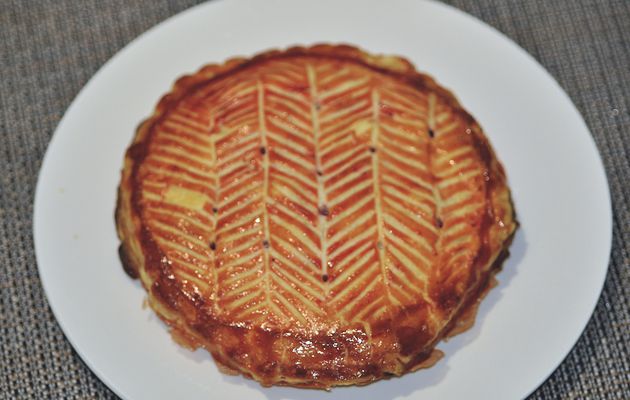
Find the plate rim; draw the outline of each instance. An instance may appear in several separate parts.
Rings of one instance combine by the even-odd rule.
[[[126,398],[125,393],[121,392],[117,386],[106,373],[101,370],[86,353],[82,345],[78,343],[64,321],[63,313],[58,309],[59,304],[52,300],[54,291],[45,277],[46,273],[42,260],[41,247],[42,235],[41,231],[42,217],[42,182],[45,177],[45,171],[51,162],[52,155],[67,120],[97,79],[112,65],[129,53],[134,51],[139,43],[170,24],[175,24],[203,8],[215,6],[223,0],[200,3],[170,16],[154,25],[130,41],[117,51],[104,63],[98,69],[79,90],[62,116],[49,141],[38,173],[34,197],[32,230],[38,273],[45,294],[46,300],[66,338],[80,358],[101,381],[119,397]],[[601,280],[597,285],[599,289],[579,331],[570,342],[564,355],[537,385],[526,394],[526,398],[547,382],[551,376],[568,357],[584,333],[593,316],[602,294],[609,272],[613,235],[613,220],[614,216],[609,182],[601,152],[589,127],[571,98],[559,83],[540,62],[511,38],[483,20],[456,7],[434,0],[422,0],[455,13],[480,26],[509,43],[511,47],[530,60],[532,65],[545,75],[549,82],[553,83],[555,91],[561,94],[565,102],[571,109],[588,135],[589,144],[595,152],[598,165],[597,173],[603,181],[606,190],[600,193],[604,198],[607,208],[600,211],[606,213],[607,236],[605,241],[607,245],[607,256],[604,271],[601,275]]]

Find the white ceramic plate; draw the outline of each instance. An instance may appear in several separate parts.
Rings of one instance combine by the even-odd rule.
[[[34,235],[41,278],[52,308],[64,332],[84,361],[114,392],[127,399],[183,398],[192,399],[398,399],[521,398],[531,393],[558,366],[580,336],[597,302],[607,269],[611,240],[611,212],[609,194],[603,167],[587,127],[566,95],[544,69],[514,43],[474,18],[439,3],[409,0],[392,3],[380,0],[320,1],[234,1],[214,2],[195,7],[155,27],[131,43],[104,66],[82,90],[58,126],[43,163],[35,198]],[[496,288],[483,301],[474,329],[440,346],[447,356],[431,369],[360,388],[335,389],[331,393],[287,388],[263,388],[250,380],[220,374],[209,356],[201,350],[193,353],[176,346],[159,320],[147,309],[141,308],[145,292],[124,274],[119,261],[113,215],[123,154],[138,123],[150,114],[157,100],[179,75],[195,71],[206,62],[219,62],[236,55],[251,55],[266,49],[320,42],[349,42],[373,52],[403,55],[451,89],[481,123],[507,170],[521,226]]]

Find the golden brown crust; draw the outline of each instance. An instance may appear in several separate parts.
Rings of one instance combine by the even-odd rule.
[[[308,48],[296,47],[283,51],[268,51],[250,59],[234,58],[221,65],[207,65],[194,74],[178,79],[170,93],[160,100],[153,115],[139,126],[132,145],[126,155],[119,192],[116,216],[122,263],[131,277],[139,277],[149,294],[149,304],[171,326],[174,338],[191,348],[205,347],[223,369],[243,374],[266,385],[288,385],[302,387],[325,388],[340,385],[359,385],[429,366],[440,357],[435,345],[450,333],[458,332],[463,315],[472,310],[504,258],[517,225],[504,172],[478,124],[459,104],[453,94],[436,84],[432,78],[417,72],[407,60],[397,57],[374,56],[350,46],[317,45]],[[435,255],[435,266],[429,273],[426,296],[404,306],[390,307],[385,317],[357,322],[343,321],[333,314],[312,323],[287,322],[283,324],[271,319],[259,324],[252,320],[240,320],[227,313],[219,313],[215,292],[204,293],[190,281],[178,277],[168,253],[162,248],[151,229],[143,200],[141,169],[150,154],[157,128],[169,112],[201,88],[251,68],[281,59],[291,60],[302,57],[326,59],[362,67],[400,83],[434,99],[435,106],[453,115],[451,119],[461,126],[463,135],[454,139],[475,149],[474,165],[482,174],[472,183],[484,206],[468,217],[473,244],[469,255],[458,259],[457,268],[464,272],[454,274],[453,258],[455,250]],[[429,144],[429,153],[436,155],[442,144]],[[455,217],[439,224],[463,224]],[[435,244],[437,250],[440,240],[448,241],[447,234]]]

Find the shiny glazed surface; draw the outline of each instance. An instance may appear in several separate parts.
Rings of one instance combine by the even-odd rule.
[[[177,82],[172,92],[161,100],[154,116],[142,124],[128,152],[120,188],[117,218],[123,263],[131,276],[139,276],[149,293],[150,305],[172,326],[175,339],[191,347],[205,346],[226,370],[243,373],[263,383],[325,388],[336,385],[361,384],[427,366],[439,358],[434,349],[436,343],[464,322],[463,314],[474,305],[505,253],[516,226],[504,174],[479,126],[459,105],[452,95],[399,57],[374,57],[349,46],[320,46],[265,53],[250,60],[234,59],[221,66],[209,66]]]

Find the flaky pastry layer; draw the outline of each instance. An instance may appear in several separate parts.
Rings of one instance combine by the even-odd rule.
[[[190,348],[206,348],[225,372],[239,373],[268,385],[326,388],[339,385],[360,385],[430,366],[440,358],[437,343],[471,325],[477,305],[506,255],[517,224],[504,172],[481,128],[448,91],[400,57],[371,55],[351,46],[316,45],[262,53],[252,58],[237,58],[220,65],[207,65],[194,74],[180,78],[158,104],[153,115],[141,124],[125,157],[116,213],[121,258],[128,275],[140,278],[155,312],[170,325],[174,339]]]

